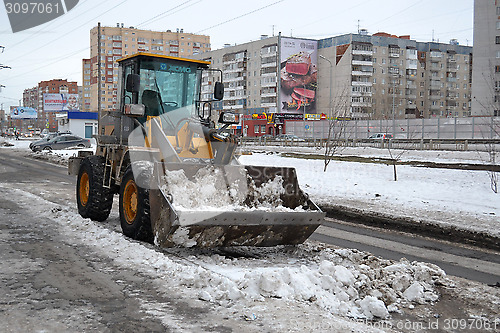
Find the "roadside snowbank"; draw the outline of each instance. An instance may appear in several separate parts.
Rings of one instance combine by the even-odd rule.
[[[332,161],[326,172],[322,171],[325,163],[321,160],[310,160],[282,157],[278,154],[268,153],[255,153],[253,154],[240,156],[240,163],[253,165],[296,167],[299,185],[320,205],[338,205],[355,208],[364,211],[372,211],[390,215],[408,217],[418,221],[427,221],[445,226],[453,226],[460,229],[487,233],[500,238],[500,194],[495,194],[490,188],[490,181],[486,171],[479,171],[444,169],[436,169],[407,166],[397,166],[398,181],[394,181],[392,166],[379,164]]]
[[[415,304],[422,304],[437,301],[439,296],[435,289],[436,284],[443,285],[450,284],[444,272],[435,265],[417,262],[409,262],[404,259],[397,262],[381,259],[364,252],[348,249],[334,249],[310,243],[295,247],[257,248],[239,248],[235,251],[248,252],[248,257],[236,258],[197,249],[167,249],[166,255],[157,249],[128,239],[119,232],[103,228],[101,224],[80,217],[71,209],[54,204],[20,190],[12,189],[30,209],[53,221],[70,244],[84,244],[114,260],[117,264],[144,272],[157,280],[159,286],[170,286],[172,281],[186,290],[191,296],[226,307],[242,307],[242,303],[250,307],[256,302],[263,304],[269,299],[280,299],[286,302],[296,302],[313,305],[332,314],[350,318],[387,319],[391,312],[398,312]]]

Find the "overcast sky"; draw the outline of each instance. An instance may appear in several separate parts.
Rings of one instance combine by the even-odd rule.
[[[285,36],[319,39],[347,33],[356,33],[358,28],[365,29],[371,34],[381,31],[397,35],[408,35],[419,41],[437,41],[447,43],[452,39],[457,39],[460,44],[472,46],[473,26],[473,0],[357,0],[343,1],[321,0],[254,0],[250,1],[232,0],[117,0],[113,1],[91,0],[80,0],[77,6],[66,14],[50,22],[21,32],[12,33],[5,7],[0,7],[0,46],[6,47],[0,55],[0,65],[9,66],[13,69],[0,69],[0,84],[5,86],[0,93],[0,102],[6,110],[11,105],[18,105],[24,89],[34,87],[42,80],[65,79],[82,83],[81,59],[89,57],[89,31],[100,21],[102,26],[116,26],[117,22],[143,29],[164,31],[170,29],[183,28],[185,32],[209,35],[211,39],[212,49],[219,49],[225,44],[239,44],[258,39],[263,35],[276,35],[280,32]]]

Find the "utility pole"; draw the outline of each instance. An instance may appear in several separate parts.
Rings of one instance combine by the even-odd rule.
[[[105,133],[101,133],[101,98],[102,91],[101,90],[101,25],[99,21],[98,23],[98,35],[97,33],[98,53],[97,57],[98,65],[98,78],[97,82],[98,86],[97,88],[98,94],[98,104],[97,102],[98,110],[98,130],[100,134],[104,134]]]
[[[332,71],[333,69],[333,65],[331,61],[322,55],[319,55],[320,58],[326,61],[330,64],[330,82],[329,101],[329,108],[330,112],[329,117],[333,117],[332,100],[332,81],[333,75]]]

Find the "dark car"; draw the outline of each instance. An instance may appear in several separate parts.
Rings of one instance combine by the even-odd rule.
[[[34,152],[39,151],[46,150],[50,151],[51,150],[56,150],[70,148],[74,147],[85,148],[89,148],[91,145],[90,140],[86,139],[74,135],[70,135],[64,134],[66,135],[59,135],[45,142],[39,143],[35,143],[30,147]]]
[[[56,136],[60,135],[60,134],[53,132],[45,135],[42,139],[35,141],[31,142],[29,146],[29,147],[31,150],[33,146],[38,145],[45,143],[46,143]]]

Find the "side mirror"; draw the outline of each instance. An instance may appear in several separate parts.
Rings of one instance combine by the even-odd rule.
[[[222,100],[224,96],[224,86],[222,82],[217,82],[215,83],[214,92],[214,99],[217,100]]]
[[[126,80],[126,91],[128,92],[135,93],[139,92],[140,86],[140,75],[138,74],[128,74]]]
[[[228,112],[221,112],[220,116],[219,117],[219,123],[226,124],[239,124],[239,115],[234,113]]]

